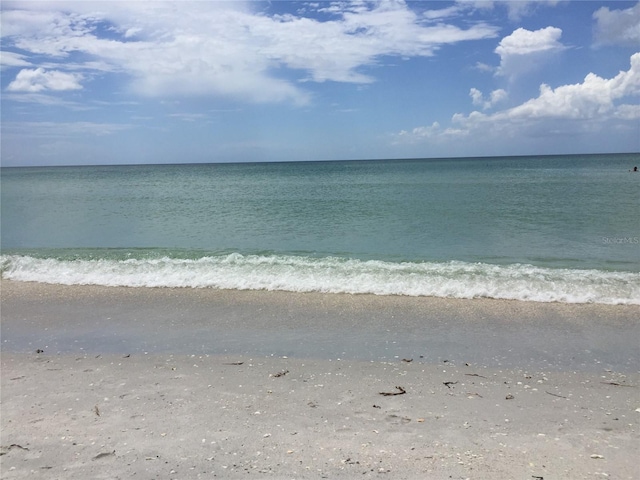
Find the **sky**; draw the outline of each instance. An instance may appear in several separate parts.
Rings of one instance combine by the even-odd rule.
[[[1,1],[0,91],[1,109],[1,166],[334,160],[640,152],[640,1],[398,1],[171,1],[115,0],[105,1]]]

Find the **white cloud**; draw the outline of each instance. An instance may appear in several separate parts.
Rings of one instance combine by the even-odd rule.
[[[458,139],[469,135],[469,131],[465,129],[455,128],[443,128],[437,121],[428,126],[424,126],[416,127],[409,131],[403,130],[394,135],[394,139],[392,143],[396,145],[401,144],[416,144],[428,142],[429,143],[443,143],[452,139]]]
[[[502,58],[496,74],[504,76],[514,77],[537,67],[551,55],[566,49],[559,41],[563,31],[559,28],[550,26],[545,28],[533,31],[522,28],[516,30],[508,36],[502,39],[495,51]]]
[[[102,123],[94,122],[7,122],[3,124],[3,130],[10,134],[27,136],[31,138],[67,138],[71,136],[84,136],[88,135],[101,136],[106,136],[114,134],[118,132],[131,129],[136,126],[129,124]]]
[[[640,52],[632,55],[630,61],[631,65],[628,71],[622,72],[610,79],[605,79],[593,73],[589,73],[581,84],[567,85],[561,86],[555,89],[543,84],[540,88],[540,95],[506,112],[509,118],[538,118],[543,117],[573,119],[589,119],[614,114],[616,110],[615,101],[630,96],[640,96]]]
[[[411,131],[402,131],[395,136],[399,140],[414,142],[429,139],[438,140],[454,134],[486,139],[499,134],[503,141],[505,136],[524,137],[535,135],[550,135],[562,125],[565,133],[569,130],[580,132],[600,130],[612,122],[631,122],[637,132],[640,107],[636,104],[629,104],[624,100],[640,96],[640,52],[630,57],[630,68],[609,79],[603,78],[593,73],[589,73],[582,83],[560,86],[554,89],[547,85],[541,85],[539,95],[517,106],[490,114],[474,111],[467,115],[458,113],[453,116],[452,121],[455,128],[441,129],[437,122],[428,127],[417,127]],[[473,88],[470,93],[475,104],[484,104],[484,98],[481,92]]]
[[[602,44],[637,46],[640,45],[640,2],[630,8],[622,10],[611,10],[607,7],[602,7],[595,12],[593,16],[596,22],[594,35],[597,43]]]
[[[492,0],[456,0],[456,4],[461,6],[468,7],[481,10],[490,10],[494,9],[496,2]]]
[[[17,102],[35,104],[47,107],[63,107],[71,110],[82,111],[90,110],[94,108],[83,103],[69,101],[53,95],[48,94],[36,93],[21,92],[19,93],[9,93],[3,95],[3,99]]]
[[[47,71],[41,67],[36,69],[23,69],[17,75],[14,81],[8,85],[7,90],[17,92],[40,92],[46,90],[56,91],[77,90],[82,89],[82,85],[78,82],[83,78],[77,74],[71,74],[53,70]]]
[[[485,98],[482,92],[475,88],[471,88],[470,93],[469,93],[472,99],[473,104],[477,106],[481,106],[485,110],[490,108],[503,101],[508,97],[508,93],[503,89],[499,89],[492,91],[488,98]]]
[[[355,2],[330,4],[334,18],[324,21],[293,15],[270,16],[253,10],[260,5],[253,2],[190,2],[186,8],[186,2],[8,2],[3,13],[3,42],[29,52],[48,56],[49,61],[83,55],[87,61],[83,64],[88,72],[98,64],[101,71],[123,72],[129,76],[131,88],[139,93],[152,96],[215,95],[239,97],[251,102],[290,102],[302,106],[312,99],[299,82],[303,80],[318,82],[331,81],[365,84],[375,80],[367,68],[375,65],[384,56],[431,56],[443,45],[465,41],[496,37],[497,28],[479,22],[464,29],[449,23],[433,25],[402,2],[385,0],[380,2]],[[98,32],[106,27],[111,33],[108,38]],[[73,59],[76,68],[81,64]]]
[[[172,114],[169,114],[169,117],[175,118],[183,121],[190,122],[194,122],[207,119],[207,115],[199,113],[176,113]]]
[[[457,4],[464,6],[482,10],[490,10],[496,7],[496,5],[504,6],[507,10],[509,19],[514,22],[518,22],[523,18],[530,15],[540,6],[556,6],[559,2],[559,0],[498,0],[494,1],[486,0],[457,0]]]
[[[41,11],[37,8],[29,8],[37,5],[26,5],[23,7],[16,3],[14,6],[16,10],[11,9],[11,3],[5,2],[2,13],[2,37],[15,37],[19,38],[26,35],[31,35],[36,32],[40,32],[41,35],[48,36],[55,30],[59,32],[68,27],[69,21],[68,17],[64,14],[53,11]]]
[[[397,135],[400,141],[407,139],[410,142],[414,142],[418,140],[430,139],[435,138],[441,134],[442,130],[440,125],[438,122],[434,122],[429,126],[424,126],[416,127],[410,131],[402,130]]]
[[[616,111],[614,113],[615,117],[620,119],[627,120],[640,120],[640,104],[624,104],[617,107]],[[640,129],[640,125],[638,128]]]
[[[460,8],[457,6],[453,6],[445,8],[434,10],[429,10],[423,13],[423,17],[430,20],[441,20],[441,19],[458,15],[460,12]]]
[[[0,68],[4,70],[4,69],[14,67],[27,67],[32,65],[27,59],[26,61],[27,56],[20,54],[12,52],[2,51],[0,54]]]
[[[561,29],[553,27],[547,27],[534,31],[530,31],[523,28],[519,28],[510,35],[502,39],[495,51],[503,58],[515,55],[527,55],[543,51],[555,50],[563,47],[558,41],[562,33]]]
[[[496,68],[492,66],[482,62],[476,62],[475,66],[473,68],[482,72],[487,72],[492,73],[496,71]]]
[[[532,14],[536,8],[542,5],[553,6],[558,5],[558,0],[539,0],[527,1],[521,0],[517,1],[509,0],[504,0],[503,4],[508,8],[508,16],[510,20],[515,22],[519,21],[523,18]]]

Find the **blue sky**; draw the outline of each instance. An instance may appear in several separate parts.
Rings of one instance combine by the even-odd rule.
[[[6,1],[2,2],[1,88],[2,166],[320,160],[552,154],[565,153],[640,152],[640,3],[625,1],[357,1],[353,2],[233,1]]]

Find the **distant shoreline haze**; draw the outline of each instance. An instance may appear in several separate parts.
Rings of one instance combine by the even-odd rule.
[[[440,162],[444,161],[457,162],[478,161],[489,160],[493,161],[500,160],[505,161],[516,160],[572,157],[576,158],[605,157],[627,157],[630,161],[630,172],[636,164],[640,164],[640,152],[606,152],[602,153],[547,154],[533,155],[535,154],[519,155],[487,156],[467,157],[463,156],[447,157],[418,157],[396,158],[360,158],[342,159],[278,160],[216,161],[200,161],[196,162],[190,161],[155,163],[151,162],[147,163],[130,162],[120,163],[72,163],[51,165],[47,164],[11,165],[3,165],[0,161],[0,169],[7,168],[23,168],[74,167],[86,167],[161,166],[190,165],[213,165],[268,164],[325,163],[378,162]]]

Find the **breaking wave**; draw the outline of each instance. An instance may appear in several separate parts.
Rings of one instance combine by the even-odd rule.
[[[169,287],[253,290],[446,297],[451,298],[488,298],[543,302],[623,304],[640,304],[640,273],[591,270],[545,268],[524,264],[498,265],[457,261],[443,262],[395,262],[329,257],[321,258],[272,254],[258,255],[245,255],[238,253],[227,253],[219,255],[208,255],[195,258],[174,258],[167,256],[156,258],[44,258],[26,255],[1,255],[2,278],[18,281],[71,285],[92,285],[138,287]]]

